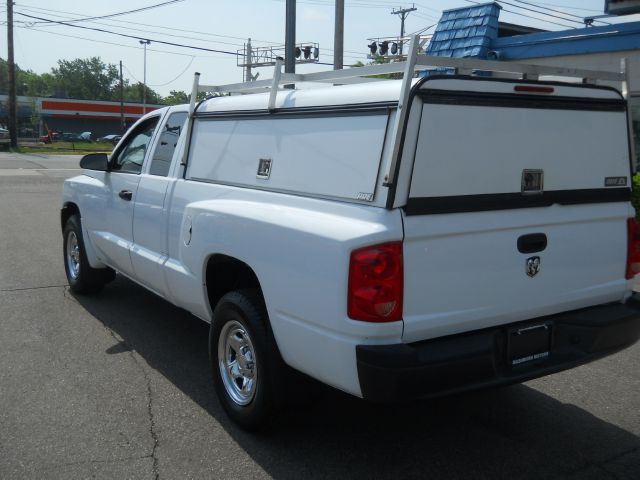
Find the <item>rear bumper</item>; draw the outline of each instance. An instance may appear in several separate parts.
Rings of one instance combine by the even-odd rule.
[[[374,401],[389,401],[438,396],[487,387],[521,382],[571,368],[597,359],[616,352],[633,344],[640,338],[640,301],[632,299],[624,305],[619,303],[603,305],[486,329],[409,344],[377,345],[358,345],[356,349],[359,381],[364,398]],[[551,333],[548,353],[538,358],[513,365],[508,353],[509,333],[516,329],[539,324],[548,325]]]

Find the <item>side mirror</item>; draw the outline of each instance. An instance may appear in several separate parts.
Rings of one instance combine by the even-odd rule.
[[[83,157],[80,162],[80,167],[84,169],[94,170],[99,171],[107,171],[108,167],[108,155],[104,153],[91,153],[93,154],[88,154]]]

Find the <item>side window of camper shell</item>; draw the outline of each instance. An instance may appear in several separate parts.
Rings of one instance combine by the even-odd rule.
[[[163,127],[152,158],[148,174],[160,176],[167,176],[170,168],[173,155],[181,132],[184,126],[188,115],[187,112],[176,112],[170,115]]]
[[[151,142],[152,137],[159,119],[157,116],[147,120],[141,124],[137,126],[135,130],[129,134],[124,142],[114,154],[111,159],[111,171],[117,172],[139,174],[141,171],[146,152]]]

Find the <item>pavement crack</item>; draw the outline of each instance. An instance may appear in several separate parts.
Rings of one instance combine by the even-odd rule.
[[[136,354],[135,349],[130,345],[114,331],[101,321],[102,325],[109,334],[115,340],[124,346],[129,355],[142,374],[146,384],[147,404],[147,414],[149,422],[149,434],[153,443],[150,453],[140,458],[152,458],[152,475],[154,480],[159,480],[159,463],[156,453],[159,443],[153,411],[153,400],[154,396],[150,378],[146,369]]]
[[[56,288],[63,288],[67,286],[68,285],[65,284],[61,285],[51,285],[47,286],[29,287],[12,288],[6,289],[0,289],[0,293],[11,292],[29,291]]]
[[[158,458],[157,457],[156,452],[158,445],[158,438],[157,434],[155,430],[155,421],[152,408],[153,397],[153,393],[151,387],[151,382],[145,371],[145,378],[147,381],[147,396],[148,400],[147,404],[147,408],[150,425],[149,432],[153,441],[153,445],[151,453],[152,462],[152,470],[154,480],[159,480]]]

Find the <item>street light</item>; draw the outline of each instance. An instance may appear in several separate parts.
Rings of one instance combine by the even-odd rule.
[[[152,42],[149,40],[139,40],[139,43],[143,45],[144,47],[144,65],[143,69],[144,73],[143,74],[143,115],[146,114],[146,56],[147,46]]]

